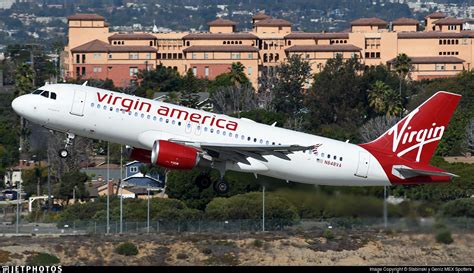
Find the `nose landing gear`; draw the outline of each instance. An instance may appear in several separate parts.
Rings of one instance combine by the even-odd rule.
[[[62,150],[61,148],[58,153],[59,157],[63,158],[67,158],[69,155],[69,151],[67,150],[68,146],[72,145],[72,143],[75,137],[75,135],[71,133],[67,133],[67,137],[65,146]]]

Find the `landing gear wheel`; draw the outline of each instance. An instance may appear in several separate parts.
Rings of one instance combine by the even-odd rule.
[[[226,181],[222,179],[223,180],[218,180],[214,182],[213,187],[214,191],[219,194],[222,195],[227,193],[229,189],[229,185]]]
[[[201,174],[197,176],[195,180],[195,184],[198,185],[196,186],[202,190],[209,188],[212,184],[211,178],[210,178],[208,174]]]
[[[68,150],[66,149],[60,149],[58,153],[59,157],[63,158],[67,158],[69,154]]]

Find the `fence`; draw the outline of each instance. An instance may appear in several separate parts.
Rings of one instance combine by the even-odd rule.
[[[181,233],[185,232],[200,233],[225,233],[258,232],[263,231],[261,219],[249,219],[227,220],[220,221],[200,219],[202,220],[156,220],[150,221],[149,226],[147,221],[124,221],[120,227],[120,221],[110,221],[108,231],[106,222],[92,221],[74,221],[63,223],[20,223],[18,231],[15,223],[0,225],[0,234],[104,234],[108,233],[113,234],[121,233],[130,234],[163,233]],[[384,228],[383,220],[378,218],[334,218],[330,219],[304,219],[295,221],[279,219],[265,219],[265,231],[293,232],[306,231],[314,231],[330,229],[345,230],[371,230]],[[387,228],[400,231],[431,232],[441,223],[456,232],[474,231],[474,218],[451,218],[437,221],[433,218],[393,218],[388,221]]]

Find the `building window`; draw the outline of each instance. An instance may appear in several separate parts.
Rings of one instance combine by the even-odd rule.
[[[76,76],[79,77],[80,77],[80,67],[76,67]]]
[[[86,61],[86,55],[84,54],[82,54],[82,63],[85,63]]]
[[[86,74],[86,67],[82,67],[82,76],[85,76]]]
[[[443,64],[436,64],[435,66],[435,70],[440,71],[444,71],[445,69],[445,65]]]
[[[138,72],[138,68],[136,67],[130,67],[129,70],[129,75],[132,77],[136,76],[136,75]]]
[[[204,53],[204,59],[208,59],[208,53],[206,53],[208,52]]]
[[[151,53],[146,53],[145,58],[147,59],[151,59]]]
[[[93,58],[96,60],[101,58],[101,54],[99,53],[94,53]]]
[[[109,60],[110,59],[112,59],[112,54],[110,52],[108,55]]]
[[[207,65],[205,68],[205,77],[209,77],[209,68]]]
[[[102,68],[100,67],[94,67],[93,70],[94,73],[98,73],[102,72]]]
[[[76,54],[76,63],[80,63],[80,55],[78,54]]]
[[[248,75],[251,76],[252,74],[252,68],[250,65],[248,68]]]
[[[193,67],[192,69],[194,76],[197,76],[197,67]]]
[[[231,59],[240,59],[241,58],[241,54],[239,53],[231,53]]]
[[[130,52],[129,55],[129,59],[138,59],[139,58],[139,54],[138,53],[134,53]]]
[[[192,59],[196,59],[197,57],[196,53],[192,53]]]
[[[157,59],[161,59],[161,55],[162,57],[161,53],[157,53]]]
[[[182,59],[183,57],[182,53],[178,53],[178,59]]]
[[[248,53],[248,59],[253,59],[253,53]]]
[[[138,167],[134,166],[130,167],[130,172],[133,173],[137,173],[138,171]]]
[[[110,66],[108,66],[108,70],[109,72],[112,71],[112,67]]]
[[[173,53],[173,59],[177,59],[177,53]]]

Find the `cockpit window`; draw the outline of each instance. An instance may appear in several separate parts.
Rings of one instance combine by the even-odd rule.
[[[31,94],[35,94],[36,95],[41,93],[42,92],[44,91],[40,89],[36,90]]]
[[[49,91],[44,91],[45,92],[41,93],[41,96],[45,96],[43,97],[49,98]]]
[[[50,98],[54,100],[56,100],[56,96],[57,98],[56,93],[52,92],[51,92]]]

